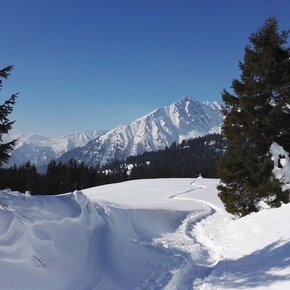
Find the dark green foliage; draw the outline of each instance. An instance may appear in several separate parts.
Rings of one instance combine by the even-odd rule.
[[[100,172],[97,168],[87,167],[82,163],[80,164],[73,160],[70,160],[68,164],[60,163],[53,161],[49,163],[46,174],[41,174],[37,173],[35,166],[28,162],[19,167],[4,168],[0,168],[0,189],[9,188],[16,191],[24,192],[28,191],[32,194],[42,194],[49,195],[65,193],[105,184],[123,181],[125,180],[123,174],[121,177],[118,173],[112,174],[105,174],[104,172]]]
[[[11,129],[14,122],[9,120],[9,115],[12,113],[15,102],[17,95],[18,94],[13,94],[12,96],[1,105],[0,106],[0,166],[8,160],[10,156],[9,157],[9,152],[13,149],[16,144],[16,140],[14,140],[10,142],[4,143],[3,140],[3,135],[8,134],[8,133]],[[10,73],[10,72],[13,68],[12,66],[8,66],[1,70],[0,71],[0,89],[1,91],[3,81],[1,80],[3,79],[7,79]]]
[[[240,63],[241,75],[240,80],[233,80],[232,85],[234,95],[224,90],[223,97],[225,104],[223,111],[225,118],[222,131],[228,142],[227,150],[220,163],[219,172],[222,184],[218,187],[220,191],[220,197],[229,212],[242,216],[259,210],[258,205],[259,201],[264,200],[271,206],[280,206],[282,202],[289,202],[289,193],[282,192],[281,185],[272,175],[273,164],[269,150],[272,143],[276,142],[282,146],[290,153],[290,132],[289,128],[290,122],[290,70],[289,49],[286,47],[288,32],[279,33],[278,25],[276,18],[269,18],[258,31],[250,36],[250,44],[245,49],[244,61]]]
[[[104,167],[104,169],[109,169],[120,174],[121,174],[127,171],[127,164],[132,164],[133,166],[130,176],[131,179],[154,178],[187,177],[196,177],[200,174],[204,177],[217,177],[217,164],[220,157],[223,153],[225,142],[221,135],[217,134],[211,134],[209,135],[189,140],[185,140],[178,144],[174,143],[168,148],[155,152],[146,152],[141,155],[129,157],[124,162],[116,161]]]
[[[1,189],[4,188],[9,188],[23,192],[28,191],[32,191],[38,188],[40,180],[39,179],[39,175],[37,174],[35,166],[33,165],[29,162],[28,162],[18,167],[14,166],[10,168],[1,168],[0,171],[0,181]]]

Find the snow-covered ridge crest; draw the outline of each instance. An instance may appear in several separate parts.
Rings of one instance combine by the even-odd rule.
[[[48,138],[44,136],[37,134],[27,134],[29,135],[22,134],[11,137],[11,139],[18,139],[18,142],[14,151],[11,152],[11,157],[9,161],[8,166],[15,165],[13,164],[20,165],[28,161],[29,161],[37,166],[48,164],[50,161],[59,157],[66,152],[77,147],[83,146],[93,139],[95,139],[106,131],[84,131],[82,132],[76,132],[63,136],[55,138]]]
[[[220,126],[223,120],[219,106],[215,103],[205,102],[200,102],[191,97],[186,97],[168,106],[157,109],[150,113],[137,119],[129,124],[120,126],[111,130],[83,147],[72,150],[63,155],[59,160],[66,161],[72,158],[92,166],[105,164],[110,161],[115,159],[122,160],[129,156],[141,154],[146,151],[157,151],[171,145],[174,141],[178,143],[185,139],[197,137],[205,135],[209,133],[220,133]]]

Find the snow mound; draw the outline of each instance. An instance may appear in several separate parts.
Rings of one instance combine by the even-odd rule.
[[[91,267],[96,268],[95,257],[91,254],[96,237],[92,233],[102,226],[103,222],[96,209],[83,193],[77,192],[56,197],[34,197],[16,192],[0,191],[0,206],[0,273],[2,289],[73,289],[89,289],[94,285]]]
[[[289,152],[285,151],[283,147],[278,144],[274,142],[271,146],[270,151],[272,155],[272,159],[274,163],[274,167],[273,172],[274,176],[281,182],[283,186],[282,189],[285,190],[290,190],[290,163]]]

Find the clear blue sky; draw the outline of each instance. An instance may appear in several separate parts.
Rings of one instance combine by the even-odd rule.
[[[1,92],[1,100],[8,97],[11,92],[20,92],[13,115],[16,120],[13,132],[35,132],[47,135],[57,136],[74,131],[90,129],[108,129],[131,121],[157,107],[167,105],[185,96],[194,96],[202,100],[216,100],[221,102],[221,92],[223,88],[229,89],[232,79],[239,76],[238,61],[242,60],[244,48],[248,41],[248,36],[264,23],[265,18],[276,15],[282,29],[290,29],[290,0],[198,0],[29,0],[1,0],[1,8],[0,67],[15,64],[14,71]]]

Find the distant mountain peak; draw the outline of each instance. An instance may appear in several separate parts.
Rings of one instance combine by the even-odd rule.
[[[46,137],[35,133],[33,134],[27,135],[29,136],[25,139],[27,140],[23,140],[26,142],[37,143],[42,142],[46,142],[50,139]]]
[[[197,98],[192,96],[186,96],[182,98],[178,101],[175,103],[180,102],[188,102],[186,101],[195,102],[199,102]]]
[[[87,144],[83,147],[75,149],[64,154],[59,160],[66,161],[73,158],[92,166],[99,165],[103,165],[110,161],[117,159],[121,160],[131,155],[135,155],[140,154],[146,151],[156,151],[170,145],[174,142],[180,143],[182,140],[205,135],[209,133],[219,133],[221,124],[223,119],[219,107],[213,103],[199,102],[196,98],[187,96],[168,106],[159,108],[145,115],[126,125],[123,125],[113,129]]]
[[[83,146],[90,141],[95,139],[106,131],[84,131],[82,132],[76,132],[63,136],[56,138],[49,138],[35,133],[31,134],[19,134],[15,136],[8,136],[11,140],[16,138],[18,141],[16,148],[11,152],[11,156],[9,162],[6,166],[17,165],[21,165],[26,162],[29,161],[37,166],[41,166],[49,163],[51,160],[59,158],[64,153],[77,147]]]

